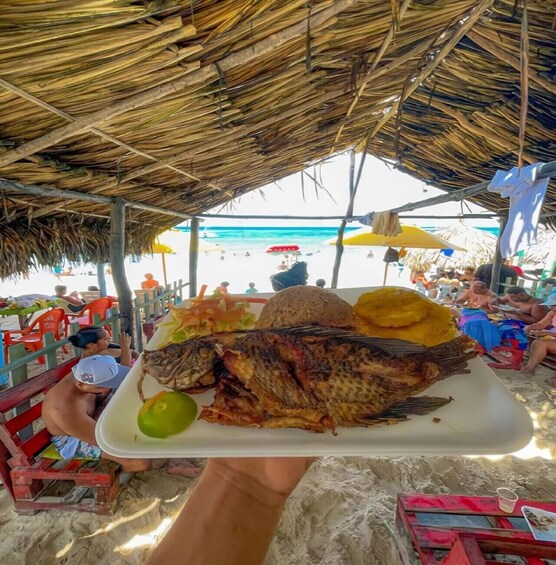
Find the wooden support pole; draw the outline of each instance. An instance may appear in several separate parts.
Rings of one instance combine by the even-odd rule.
[[[0,190],[19,192],[50,198],[59,198],[63,200],[78,200],[106,204],[110,204],[114,201],[114,197],[108,197],[95,194],[68,190],[63,190],[33,185],[24,184],[11,180],[0,178]],[[141,203],[128,201],[121,199],[124,204],[128,207],[160,214],[174,216],[186,220],[192,219],[190,215],[168,209],[161,208]]]
[[[485,181],[474,185],[460,189],[451,189],[445,194],[417,202],[411,202],[390,210],[391,212],[400,214],[400,213],[414,210],[426,207],[453,201],[460,201],[466,198],[471,197],[485,191],[490,183],[490,181]],[[556,161],[550,161],[539,166],[537,174],[537,178],[546,178],[556,176]]]
[[[491,280],[490,289],[497,294],[499,294],[500,274],[503,258],[501,254],[501,237],[506,225],[507,221],[507,217],[501,217],[499,220],[499,226],[500,224],[497,240],[495,253],[492,268]]]
[[[191,221],[190,232],[189,259],[189,296],[193,297],[197,296],[197,272],[198,264],[199,242],[199,219],[194,217]]]
[[[97,273],[97,277],[98,285],[101,297],[107,296],[106,280],[105,273],[105,263],[100,263],[96,265]]]
[[[342,221],[338,230],[338,236],[336,244],[336,255],[332,275],[331,288],[337,288],[340,265],[344,249],[343,242],[343,237],[348,218],[352,216],[353,214],[354,201],[356,189],[355,180],[355,152],[352,148],[350,152],[349,183],[349,194],[350,196],[348,206],[345,217]]]
[[[125,204],[122,198],[116,198],[111,206],[110,243],[110,258],[112,274],[118,297],[119,306],[121,315],[121,327],[123,332],[133,335],[133,311],[132,294],[126,277],[124,261],[125,225]]]

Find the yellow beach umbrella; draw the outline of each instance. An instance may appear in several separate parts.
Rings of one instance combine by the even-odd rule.
[[[388,236],[373,234],[371,228],[363,228],[352,232],[343,238],[343,245],[380,246],[399,248],[447,249],[462,251],[466,250],[436,235],[416,226],[410,225],[401,225],[402,233],[395,236]]]
[[[465,249],[441,238],[436,235],[416,226],[410,225],[401,225],[402,233],[395,236],[388,236],[373,234],[371,228],[362,228],[352,232],[343,238],[343,244],[345,245],[368,246],[366,247],[377,246],[399,248],[447,249],[452,249],[458,251],[466,251]],[[386,263],[383,286],[386,281],[388,267],[388,263]],[[333,238],[328,244],[336,245],[336,238]]]
[[[164,281],[164,287],[166,288],[168,283],[167,282],[167,272],[166,267],[165,254],[171,254],[175,253],[174,249],[168,245],[164,244],[156,240],[152,247],[152,254],[161,254],[162,260],[163,273]]]

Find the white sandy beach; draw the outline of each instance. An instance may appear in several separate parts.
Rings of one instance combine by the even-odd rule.
[[[198,270],[198,285],[205,284],[212,290],[224,280],[230,281],[230,293],[243,293],[247,288],[249,282],[255,282],[257,289],[261,292],[272,292],[269,276],[277,271],[277,267],[281,264],[284,257],[266,254],[264,248],[250,249],[250,256],[245,256],[246,248],[226,248],[223,254],[213,246],[212,242],[206,245],[212,251],[200,252]],[[93,264],[74,267],[75,276],[64,276],[58,281],[50,271],[31,272],[29,280],[5,281],[0,282],[0,296],[14,296],[30,293],[54,294],[54,285],[61,284],[68,286],[68,292],[86,290],[89,285],[97,285],[96,268]],[[385,248],[375,248],[374,258],[367,258],[368,247],[346,247],[342,259],[338,288],[382,285],[385,264],[382,260]],[[335,254],[335,247],[322,245],[309,250],[297,258],[307,262],[309,275],[308,284],[314,284],[316,279],[323,278],[330,284]],[[142,257],[139,262],[133,262],[128,258],[126,262],[126,271],[131,289],[139,289],[144,274],[148,272],[153,273],[156,279],[163,283],[162,261],[160,255]],[[169,283],[180,279],[189,281],[188,262],[188,252],[186,248],[175,247],[177,254],[165,255]],[[390,266],[388,274],[388,285],[409,286],[409,274],[407,269],[400,274],[398,268]],[[115,294],[115,288],[111,276],[106,274],[107,289],[109,294]]]
[[[396,494],[416,492],[442,494],[495,495],[496,487],[505,486],[515,490],[521,498],[552,500],[556,499],[556,420],[553,413],[555,391],[541,386],[542,374],[533,382],[512,371],[499,371],[502,380],[526,405],[535,419],[535,437],[529,446],[514,456],[494,457],[401,457],[395,458],[325,457],[314,464],[289,500],[278,531],[268,554],[266,565],[394,565],[399,563],[395,541],[387,525],[394,526]],[[0,546],[0,562],[12,565],[36,565],[62,563],[96,564],[100,562],[117,565],[142,563],[176,516],[194,486],[193,480],[168,475],[161,470],[135,475],[122,490],[114,516],[108,517],[70,512],[45,512],[32,516],[19,516],[15,514],[5,493],[0,492],[0,523],[2,535]]]

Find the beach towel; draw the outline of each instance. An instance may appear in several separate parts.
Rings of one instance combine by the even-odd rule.
[[[487,351],[490,351],[496,347],[500,346],[502,341],[500,333],[496,325],[491,322],[485,312],[481,310],[464,308],[462,311],[462,316],[459,323],[460,328],[465,334],[474,339]]]
[[[97,446],[92,445],[82,440],[71,436],[53,436],[51,440],[56,449],[57,452],[62,459],[67,459],[78,458],[90,460],[96,460],[100,458],[101,454],[101,449]],[[41,455],[48,458],[57,458],[48,455],[48,447]]]
[[[537,173],[541,163],[520,168],[515,167],[509,171],[497,171],[487,189],[488,191],[497,193],[504,198],[510,198],[510,205],[508,221],[500,240],[500,249],[503,257],[510,257],[520,251],[526,249],[536,242],[536,234],[538,221],[542,205],[548,185],[549,179],[537,179]]]
[[[526,350],[529,343],[528,338],[523,328],[528,324],[520,320],[510,319],[499,321],[498,327],[502,340],[502,345],[517,350]]]

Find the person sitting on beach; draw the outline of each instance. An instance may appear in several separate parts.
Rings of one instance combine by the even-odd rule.
[[[474,309],[480,309],[486,312],[491,312],[491,301],[496,297],[495,293],[489,290],[484,282],[478,281],[473,281],[469,289],[465,290],[455,302],[456,305],[461,305],[467,308]],[[457,318],[458,316],[457,312],[454,311]]]
[[[145,280],[141,282],[141,288],[145,290],[157,289],[161,288],[159,281],[155,280],[153,274],[149,273],[144,274]]]
[[[320,288],[325,288],[326,282],[324,279],[317,279],[315,283],[315,287],[316,286]]]
[[[74,335],[68,337],[69,342],[75,347],[81,349],[81,358],[85,358],[94,355],[109,355],[114,357],[118,363],[128,366],[133,365],[134,361],[138,359],[140,354],[136,350],[130,349],[125,344],[129,345],[130,339],[128,335],[124,333],[120,333],[120,342],[121,346],[117,343],[111,342],[109,333],[102,327],[92,325],[81,329]],[[126,357],[129,349],[130,358]]]
[[[222,294],[228,294],[228,288],[230,284],[228,281],[222,281],[218,287],[217,287],[216,291]]]
[[[254,282],[250,282],[249,284],[248,282],[248,288],[245,292],[245,294],[247,294],[258,293],[259,291],[255,288],[255,284]]]
[[[466,267],[464,270],[463,274],[459,275],[459,281],[462,283],[469,283],[474,280],[475,272],[474,268],[470,267]]]
[[[505,313],[506,317],[519,320],[531,324],[538,322],[545,317],[548,311],[547,307],[543,305],[541,300],[529,295],[522,287],[516,286],[511,286],[506,290],[506,294],[502,297],[495,297],[492,301],[492,305],[502,304],[511,306],[519,310]]]
[[[54,298],[66,302],[65,306],[72,312],[80,312],[85,304],[85,302],[80,299],[76,291],[71,292],[68,296],[67,291],[67,287],[63,285],[58,285],[54,286],[55,294]]]
[[[280,265],[276,268],[281,271],[286,271],[288,268],[286,261],[282,261]]]
[[[529,325],[524,328],[527,335],[534,338],[529,350],[529,357],[527,365],[523,368],[522,372],[526,375],[531,376],[535,374],[536,367],[542,362],[549,353],[556,353],[556,294],[551,294],[542,305],[549,308],[548,312],[542,319],[535,323]]]
[[[156,460],[119,458],[102,452],[97,443],[95,433],[96,421],[110,400],[112,392],[122,383],[131,368],[122,364],[118,364],[112,355],[93,355],[81,359],[68,375],[47,392],[42,407],[42,417],[48,431],[52,436],[52,442],[61,457],[67,459],[82,457],[89,459],[97,459],[102,458],[114,461],[121,465],[123,471],[128,472],[144,471],[166,465],[167,472],[189,476],[196,476],[201,471],[189,462],[180,460],[162,463]],[[129,338],[121,342],[122,352],[122,361],[129,358]]]
[[[292,286],[301,285],[306,285],[309,275],[307,272],[307,262],[296,262],[291,268],[285,271],[271,275],[270,279],[273,290],[276,292]]]

